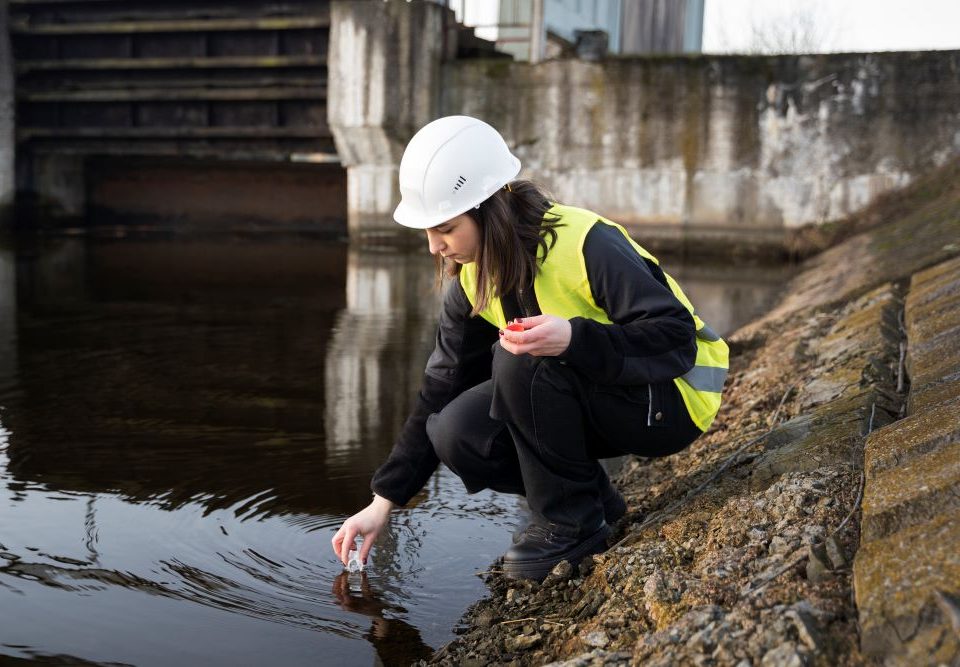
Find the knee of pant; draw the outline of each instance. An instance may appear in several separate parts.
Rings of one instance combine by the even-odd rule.
[[[453,440],[450,429],[445,427],[445,420],[441,413],[435,413],[428,416],[425,425],[426,432],[436,454],[442,462],[447,463],[451,452],[455,450]]]
[[[527,355],[515,355],[499,347],[495,352],[492,365],[492,374],[496,391],[501,393],[505,391],[510,392],[518,392],[522,395],[527,395],[534,373],[535,365],[538,360]]]
[[[448,467],[456,471],[464,450],[462,441],[455,416],[445,410],[439,413],[430,414],[426,422],[426,433],[438,458]]]

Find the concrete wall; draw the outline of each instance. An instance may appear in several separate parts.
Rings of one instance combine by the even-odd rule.
[[[14,133],[13,64],[8,31],[8,0],[0,0],[0,229],[11,219],[15,186],[14,157]]]
[[[328,62],[328,120],[342,163],[347,169],[347,208],[351,236],[395,232],[394,227],[384,222],[399,200],[397,168],[406,142],[420,127],[438,116],[441,79],[441,61],[455,53],[455,24],[452,11],[431,2],[345,0],[331,2],[331,20]]]
[[[444,69],[442,112],[475,115],[500,128],[524,165],[524,174],[545,182],[564,201],[595,209],[623,222],[657,226],[664,231],[681,227],[709,232],[723,229],[782,230],[842,217],[863,207],[882,192],[908,183],[912,178],[960,152],[960,52],[939,52],[763,57],[625,58],[602,62],[552,61],[537,65],[467,61],[452,63]]]

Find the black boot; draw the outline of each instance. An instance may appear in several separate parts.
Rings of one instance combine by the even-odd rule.
[[[514,535],[513,545],[504,558],[504,571],[507,576],[513,578],[527,578],[541,580],[550,572],[557,563],[566,560],[575,565],[586,556],[604,551],[606,547],[606,539],[612,531],[608,528],[625,516],[627,507],[623,496],[613,485],[604,473],[601,478],[601,491],[600,496],[606,525],[601,527],[594,535],[581,539],[555,534],[547,528],[532,523]]]
[[[603,552],[607,547],[606,541],[611,532],[605,522],[593,533],[585,537],[568,536],[554,531],[548,526],[532,523],[521,533],[504,556],[503,567],[504,574],[509,578],[542,581],[559,562],[568,561],[575,567],[585,556]]]
[[[605,485],[601,490],[601,499],[605,520],[608,525],[612,526],[626,514],[627,506],[623,495],[615,488],[608,478]]]

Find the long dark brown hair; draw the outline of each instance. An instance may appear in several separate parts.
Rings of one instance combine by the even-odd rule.
[[[478,225],[480,232],[480,242],[477,255],[477,289],[472,315],[477,315],[486,308],[492,298],[509,294],[519,287],[530,285],[540,268],[537,257],[539,248],[543,249],[541,263],[556,242],[560,216],[548,213],[552,198],[540,185],[528,180],[516,180],[498,190],[476,208],[466,212]],[[436,254],[438,283],[442,281],[444,276],[456,277],[462,268],[459,263],[448,261],[445,268],[443,258]]]

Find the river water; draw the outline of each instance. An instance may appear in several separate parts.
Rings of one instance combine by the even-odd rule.
[[[22,238],[0,244],[0,656],[46,662],[152,665],[405,665],[450,641],[459,616],[486,591],[478,576],[507,546],[524,510],[520,500],[485,492],[468,497],[456,477],[442,468],[407,509],[398,512],[363,574],[346,575],[330,550],[330,539],[344,518],[369,502],[369,476],[385,458],[413,400],[434,337],[437,303],[431,258],[424,252],[352,248],[340,242],[303,239],[80,236]],[[689,267],[663,259],[708,322],[725,333],[764,310],[786,278],[788,269],[721,265]]]

